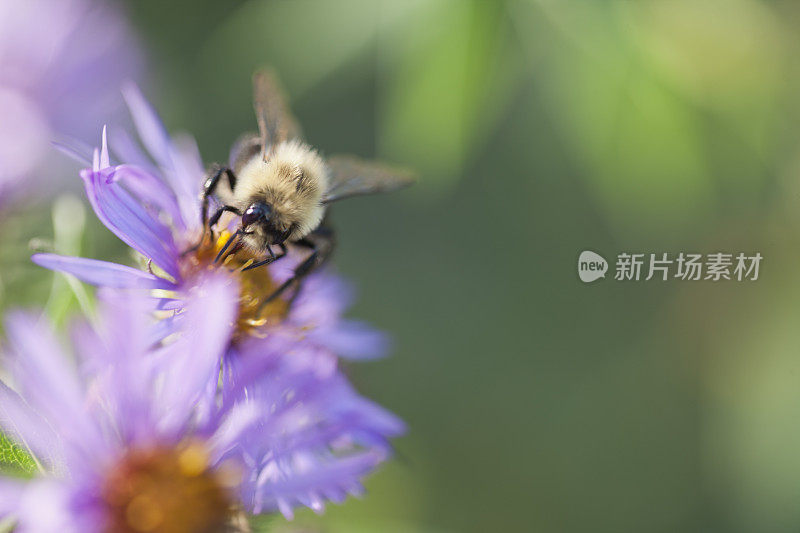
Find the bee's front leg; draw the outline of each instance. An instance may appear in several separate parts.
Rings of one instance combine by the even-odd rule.
[[[233,171],[227,167],[220,167],[206,180],[202,197],[201,220],[202,226],[205,228],[208,224],[208,208],[210,198],[215,192],[223,175],[227,177],[228,183],[232,192],[237,184],[237,178]]]
[[[213,228],[218,222],[223,213],[227,212],[231,212],[239,216],[243,215],[238,208],[229,205],[225,205],[218,209],[214,214],[208,221],[208,229],[213,232]]]
[[[253,269],[270,264],[285,256],[287,253],[287,247],[283,244],[279,244],[278,246],[281,250],[279,254],[275,255],[270,249],[270,257],[256,263],[250,265],[242,269],[243,272],[249,270]]]
[[[210,198],[215,192],[223,175],[227,177],[230,188],[233,190],[237,182],[237,178],[233,171],[227,167],[220,167],[206,179],[202,196],[201,217],[201,225],[203,232],[197,244],[184,251],[181,255],[185,255],[198,249],[203,243],[206,236],[206,230],[210,231],[213,242],[213,232],[212,227],[216,224],[223,213],[227,211],[242,215],[235,207],[229,206],[224,206],[215,212],[211,219],[208,218],[208,210]]]

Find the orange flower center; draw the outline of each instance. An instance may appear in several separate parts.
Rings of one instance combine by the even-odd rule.
[[[223,230],[213,242],[206,233],[199,248],[185,255],[181,267],[183,276],[195,275],[203,271],[218,268],[226,268],[237,275],[240,285],[239,309],[236,327],[234,336],[258,335],[258,329],[266,325],[277,324],[285,318],[288,312],[289,304],[286,300],[279,297],[265,303],[266,299],[277,289],[278,285],[272,278],[267,265],[247,270],[242,270],[265,258],[257,256],[244,247],[227,254],[224,259],[216,263],[213,261],[230,237],[230,233]]]
[[[222,472],[211,471],[208,467],[208,458],[204,447],[197,442],[176,448],[159,447],[130,451],[114,466],[103,487],[102,498],[106,505],[108,521],[105,530],[110,533],[210,533],[222,530],[233,514],[232,503],[228,494],[235,481],[232,476]]]

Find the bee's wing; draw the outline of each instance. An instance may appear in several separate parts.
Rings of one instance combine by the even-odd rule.
[[[255,72],[253,76],[254,106],[258,124],[261,141],[262,153],[266,154],[266,150],[268,146],[301,136],[299,126],[290,111],[286,100],[274,74],[270,71],[262,69]]]
[[[416,176],[410,172],[390,167],[377,162],[368,161],[352,156],[332,156],[327,161],[330,172],[330,179],[328,189],[323,198],[323,203],[330,203],[347,197],[393,191],[410,185],[416,180]]]
[[[246,133],[239,137],[232,147],[229,154],[229,166],[238,174],[242,167],[254,157],[258,156],[262,151],[262,140],[260,135],[253,132]]]

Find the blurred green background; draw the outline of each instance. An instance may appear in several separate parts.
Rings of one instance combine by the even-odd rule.
[[[123,5],[139,32],[149,58],[149,77],[140,83],[171,129],[195,134],[206,162],[225,160],[232,140],[254,127],[249,76],[264,63],[278,70],[308,140],[326,153],[348,152],[378,157],[417,169],[423,177],[414,190],[336,205],[335,220],[341,238],[334,265],[360,289],[353,314],[393,333],[397,347],[392,358],[348,369],[360,390],[402,416],[410,424],[410,434],[396,443],[400,457],[370,479],[366,499],[330,507],[322,518],[305,511],[291,524],[276,518],[264,524],[270,531],[377,532],[794,532],[800,530],[800,163],[800,4],[746,0],[627,2],[400,0],[285,1],[131,0]],[[585,286],[576,275],[576,259],[582,249],[596,250],[611,260],[620,252],[759,252],[765,256],[756,282],[617,282],[610,278]],[[3,306],[45,303],[54,278],[27,263],[29,240],[52,238],[49,205],[7,220],[2,252]],[[81,250],[90,257],[126,259],[125,247],[89,216]],[[57,239],[63,247],[76,247],[67,230]],[[75,303],[50,300],[51,308],[66,310]]]

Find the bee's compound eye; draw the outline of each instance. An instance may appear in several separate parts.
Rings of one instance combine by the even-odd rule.
[[[247,227],[259,221],[268,219],[271,213],[271,209],[268,205],[259,202],[250,205],[245,211],[241,219],[243,226]]]

